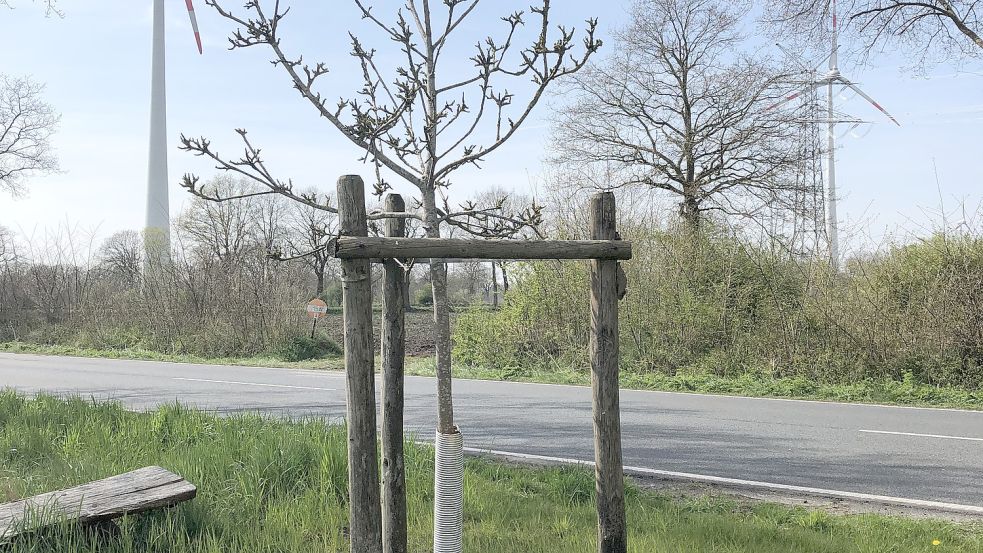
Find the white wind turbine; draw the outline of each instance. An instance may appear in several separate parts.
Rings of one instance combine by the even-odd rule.
[[[151,109],[146,216],[146,238],[148,251],[169,252],[169,209],[167,145],[166,104],[165,33],[165,0],[154,0]],[[202,45],[192,0],[185,0],[193,29],[199,53],[202,54]]]
[[[877,102],[863,91],[853,82],[844,77],[840,72],[838,66],[838,24],[836,0],[832,0],[832,41],[827,72],[817,77],[803,88],[767,109],[773,109],[823,86],[827,87],[827,118],[821,122],[827,124],[827,167],[826,222],[829,247],[830,264],[836,269],[840,267],[835,169],[836,125],[846,123],[857,125],[862,122],[854,119],[839,119],[834,109],[835,87],[840,86],[851,89],[890,119],[894,123],[900,127],[899,122]]]

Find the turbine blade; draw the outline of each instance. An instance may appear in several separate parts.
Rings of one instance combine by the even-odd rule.
[[[865,93],[858,87],[850,81],[841,78],[840,81],[868,101],[872,105],[890,119],[895,124],[900,127],[900,123],[890,113],[871,97]]]
[[[818,87],[821,83],[813,82],[781,100],[765,108],[765,111],[770,111],[780,106],[792,101]]]
[[[186,3],[191,23],[194,33],[199,53],[199,55],[203,53],[201,38],[196,17],[192,0],[186,0]]]
[[[804,71],[807,75],[813,69],[809,67],[801,60],[790,50],[779,43],[774,44],[790,59]]]

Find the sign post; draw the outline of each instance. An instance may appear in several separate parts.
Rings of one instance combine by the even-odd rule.
[[[322,299],[315,298],[308,303],[306,307],[306,313],[312,320],[311,339],[314,340],[318,320],[325,317],[327,313],[327,305]]]

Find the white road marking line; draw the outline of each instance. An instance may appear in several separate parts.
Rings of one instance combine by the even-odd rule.
[[[625,474],[660,477],[666,479],[691,481],[722,485],[773,491],[791,492],[808,495],[894,505],[977,515],[983,515],[983,506],[959,504],[861,493],[739,479],[661,470],[639,467],[624,466]],[[514,459],[593,467],[593,461],[476,448],[464,447],[464,451],[473,455],[489,455]],[[431,442],[417,442],[431,445]]]
[[[907,436],[933,438],[983,442],[983,438],[942,435],[915,433],[886,431],[859,429],[858,432],[862,433]]]
[[[215,380],[206,379],[186,378],[174,377],[173,380],[196,382],[213,383],[239,385],[278,388],[311,390],[326,391],[337,391],[334,389],[328,388],[300,386],[271,384],[246,382]]]

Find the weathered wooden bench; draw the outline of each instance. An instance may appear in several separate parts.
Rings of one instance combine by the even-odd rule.
[[[91,524],[159,508],[172,506],[195,497],[197,491],[195,486],[181,477],[160,467],[152,466],[60,491],[51,492],[13,502],[0,505],[0,540],[5,540],[25,532],[37,530],[46,526],[65,521],[76,521],[81,524]]]

